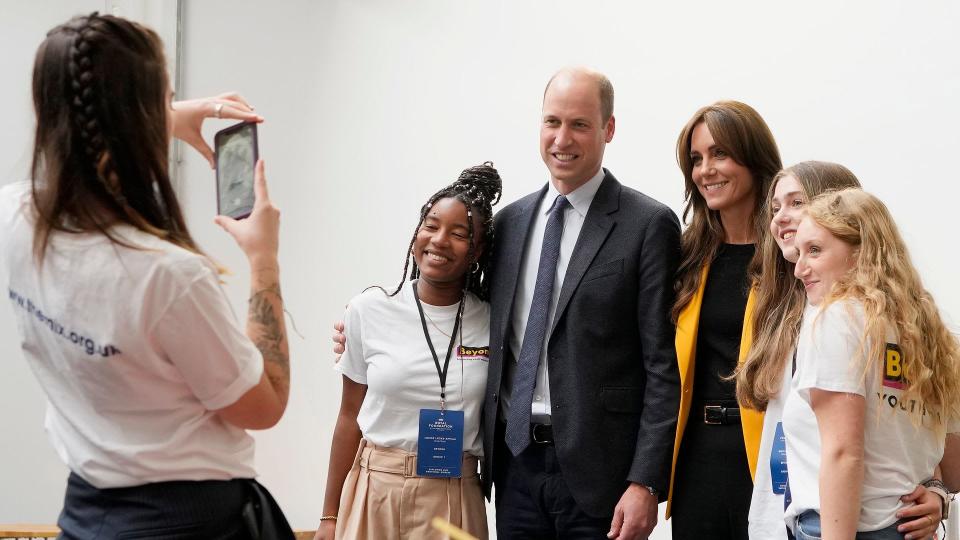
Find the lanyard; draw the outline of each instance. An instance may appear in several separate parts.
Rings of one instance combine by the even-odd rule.
[[[441,369],[440,363],[429,333],[423,308],[417,290],[417,285],[415,281],[412,285],[414,297],[415,298],[423,328],[424,335],[433,357],[440,381],[441,387],[441,411],[445,409],[445,388],[451,354],[460,324],[460,320],[464,309],[464,297],[462,297],[459,305],[444,364]]]

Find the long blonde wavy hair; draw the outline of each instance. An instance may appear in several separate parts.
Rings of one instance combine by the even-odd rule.
[[[824,301],[823,306],[840,299],[855,299],[862,304],[865,316],[865,333],[862,343],[869,359],[882,358],[888,329],[896,330],[902,355],[902,365],[905,388],[904,400],[916,399],[924,405],[913,412],[915,422],[922,422],[924,412],[939,416],[938,431],[943,431],[950,422],[960,417],[960,344],[943,323],[933,298],[924,288],[920,278],[910,259],[906,246],[887,207],[876,197],[859,189],[845,189],[840,191],[825,193],[813,201],[806,215],[837,238],[856,249],[856,264],[843,278],[837,281]]]
[[[757,410],[765,410],[770,400],[780,391],[786,362],[796,344],[805,301],[805,294],[801,281],[794,277],[794,264],[785,259],[774,237],[768,232],[759,239],[757,253],[749,269],[749,278],[754,287],[756,303],[752,315],[752,345],[743,363],[739,365],[735,373],[737,398],[741,405]],[[761,214],[763,222],[769,225],[773,218],[773,196],[779,181],[788,176],[797,180],[803,188],[803,201],[806,206],[811,199],[826,191],[860,186],[858,179],[848,168],[835,163],[816,161],[804,161],[779,171],[774,177],[766,196],[766,204]]]

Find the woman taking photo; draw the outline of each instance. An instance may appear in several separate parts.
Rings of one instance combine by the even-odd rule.
[[[745,322],[746,332],[753,338],[746,344],[745,358],[737,372],[737,395],[740,405],[764,412],[763,428],[749,514],[749,535],[752,540],[784,540],[788,537],[783,523],[784,499],[787,481],[782,412],[793,370],[793,353],[806,300],[802,282],[793,276],[797,255],[793,237],[811,199],[827,191],[860,186],[858,179],[844,166],[828,162],[806,161],[779,171],[771,184],[763,219],[769,223],[769,234],[765,234],[760,242],[759,261],[755,260],[750,269],[756,302],[751,318]],[[910,538],[926,538],[933,534],[940,521],[943,502],[939,496],[919,485],[913,493],[904,496],[904,502],[916,502],[915,506],[903,509],[898,517],[915,519],[900,526],[901,532],[911,532]]]
[[[811,204],[793,239],[799,255],[794,274],[804,285],[807,300],[798,337],[796,371],[792,379],[783,414],[792,501],[785,516],[798,539],[875,539],[904,538],[897,529],[898,513],[905,505],[900,496],[931,476],[942,456],[946,431],[954,432],[960,413],[960,344],[944,325],[930,294],[924,289],[890,213],[878,199],[856,188],[823,194]]]
[[[422,539],[446,537],[430,525],[433,517],[440,517],[478,537],[487,538],[486,515],[477,468],[482,452],[480,417],[486,381],[489,331],[486,274],[487,258],[493,243],[492,207],[499,200],[502,184],[495,168],[487,164],[464,170],[457,181],[434,194],[423,207],[411,240],[401,282],[391,294],[376,286],[351,300],[345,316],[346,349],[336,367],[343,377],[341,408],[335,428],[318,539],[346,539],[383,538]]]
[[[683,129],[677,143],[677,159],[684,174],[686,201],[683,217],[688,224],[682,236],[682,257],[677,280],[677,298],[672,314],[677,323],[676,345],[682,386],[681,405],[674,451],[674,472],[668,508],[674,539],[747,539],[747,512],[752,489],[751,472],[754,467],[762,420],[759,414],[742,412],[737,406],[734,383],[727,379],[737,365],[750,289],[746,270],[754,256],[754,246],[766,229],[761,210],[771,179],[782,166],[777,146],[767,125],[754,109],[740,102],[724,101],[699,109]]]
[[[204,116],[260,121],[239,96],[173,103],[160,40],[153,31],[125,19],[94,14],[73,19],[51,30],[37,51],[33,75],[33,96],[37,123],[30,182],[12,184],[0,190],[0,252],[25,356],[50,401],[45,424],[55,449],[71,470],[59,524],[64,539],[131,537],[198,538],[247,538],[259,532],[248,529],[241,516],[255,490],[254,442],[245,430],[274,426],[286,408],[289,384],[289,363],[281,303],[277,257],[278,213],[267,198],[262,162],[256,174],[257,203],[250,218],[241,222],[217,217],[251,261],[251,292],[246,333],[239,325],[220,286],[217,268],[200,250],[187,229],[168,175],[168,149],[171,133],[210,153],[199,132]]]

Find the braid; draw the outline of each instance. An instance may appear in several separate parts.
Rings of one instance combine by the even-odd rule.
[[[493,214],[492,207],[498,203],[502,194],[502,181],[492,162],[488,162],[463,170],[456,181],[433,194],[421,209],[418,223],[415,228],[407,250],[401,281],[393,292],[387,296],[393,296],[399,293],[405,282],[419,277],[419,271],[412,252],[416,237],[431,207],[440,199],[449,198],[457,199],[466,206],[468,217],[467,223],[470,242],[468,258],[474,260],[478,244],[473,216],[473,212],[478,212],[484,231],[482,242],[484,250],[481,256],[475,260],[475,266],[468,271],[465,277],[464,292],[471,292],[481,299],[486,300],[489,296],[489,284],[487,278],[487,267],[494,240]],[[382,287],[377,287],[386,292]]]
[[[127,209],[127,202],[119,184],[114,178],[113,164],[107,151],[96,104],[98,98],[95,78],[93,71],[95,50],[94,43],[98,34],[92,23],[100,19],[98,13],[93,12],[75,29],[76,33],[70,51],[69,75],[71,79],[69,84],[73,94],[71,108],[77,132],[88,160],[86,164],[106,191],[121,208]]]

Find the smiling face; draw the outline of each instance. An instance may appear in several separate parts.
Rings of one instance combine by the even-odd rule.
[[[803,282],[809,304],[818,305],[828,295],[835,283],[846,275],[853,267],[856,261],[856,251],[853,246],[839,239],[807,216],[800,223],[794,240],[798,257],[794,275]]]
[[[605,122],[602,117],[599,86],[596,79],[587,74],[578,72],[563,72],[556,75],[544,94],[540,138],[541,156],[550,172],[555,187],[563,194],[567,194],[585,183],[600,169],[606,143],[613,139],[615,122],[612,116]]]
[[[797,251],[795,245],[795,236],[799,225],[806,213],[807,196],[803,187],[797,179],[791,174],[786,174],[777,181],[771,201],[771,214],[770,231],[780,248],[785,259],[793,263],[797,263]]]
[[[435,202],[428,211],[416,235],[413,246],[414,259],[420,271],[420,279],[430,286],[439,288],[460,287],[471,264],[479,258],[483,247],[478,240],[473,260],[469,255],[470,237],[467,210],[463,202],[453,198],[442,198]],[[483,227],[478,217],[474,215],[474,239],[483,239]]]
[[[735,160],[728,150],[718,145],[705,122],[701,122],[693,129],[690,141],[690,157],[692,165],[691,177],[710,209],[724,213],[746,212],[745,216],[752,214],[755,201],[755,182],[749,169]]]

